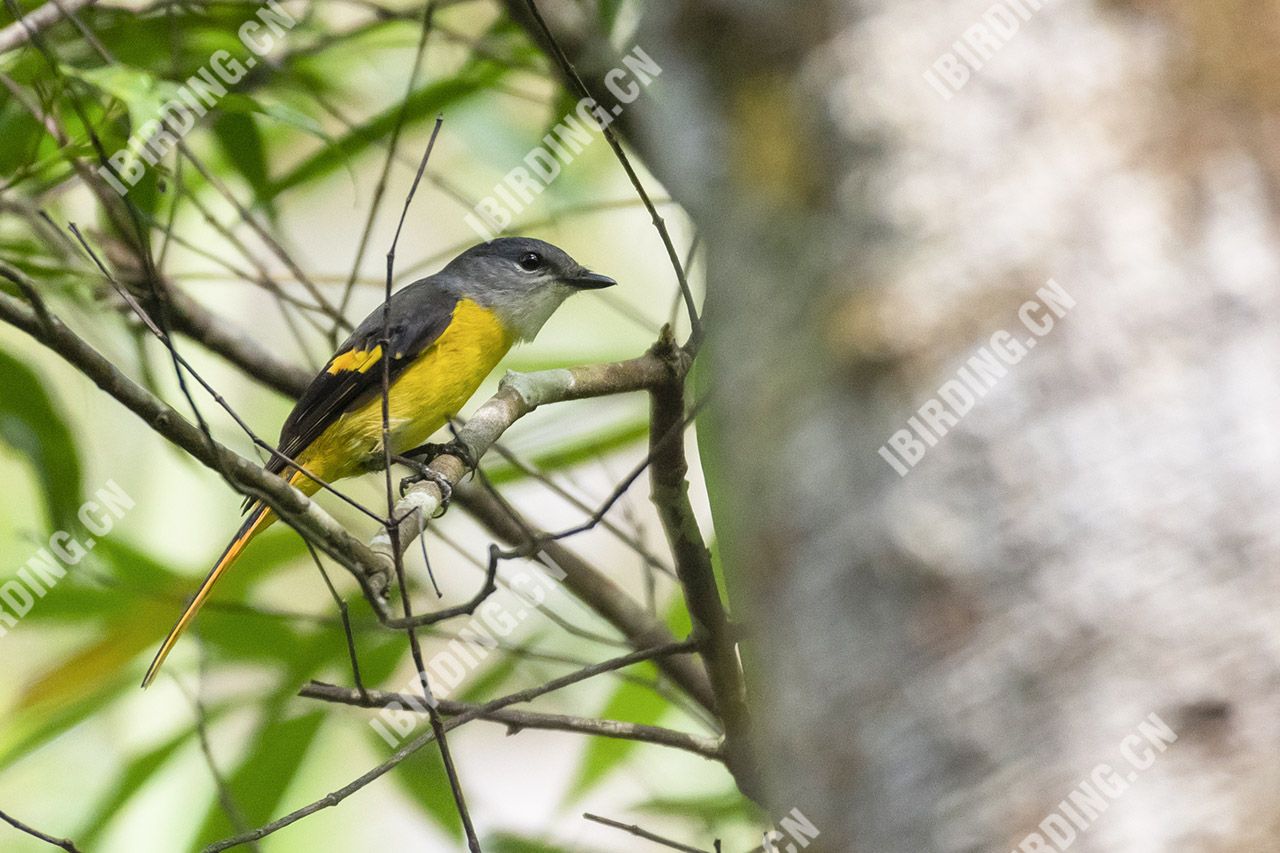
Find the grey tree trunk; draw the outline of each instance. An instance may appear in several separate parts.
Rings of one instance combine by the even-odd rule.
[[[1277,3],[1162,3],[1002,2],[692,0],[653,7],[637,39],[666,69],[654,109],[627,129],[648,163],[694,214],[708,245],[708,366],[716,392],[699,434],[718,478],[716,518],[737,617],[751,627],[743,646],[770,806],[778,817],[797,807],[822,833],[809,849],[876,852],[1077,850],[1082,851],[1256,851],[1280,849],[1280,549],[1276,495],[1280,493],[1280,295],[1276,237]],[[1005,374],[988,383],[958,370],[973,356],[994,358]],[[969,407],[950,380],[981,389]]]

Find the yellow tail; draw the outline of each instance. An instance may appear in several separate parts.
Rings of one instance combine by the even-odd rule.
[[[270,509],[259,504],[251,513],[239,531],[205,579],[194,597],[165,639],[148,669],[141,686],[145,689],[153,682],[160,668],[181,635],[189,625],[210,594],[212,587],[221,576],[236,560],[250,541],[274,522],[277,517]]]

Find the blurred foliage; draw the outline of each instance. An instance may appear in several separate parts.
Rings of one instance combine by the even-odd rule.
[[[48,519],[53,527],[62,528],[71,524],[81,503],[81,473],[78,452],[70,429],[45,389],[44,384],[36,373],[12,356],[0,350],[0,440],[27,459],[35,471],[44,494]]]
[[[209,239],[205,207],[226,210],[221,187],[277,227],[288,199],[378,171],[396,128],[422,132],[442,113],[456,114],[469,148],[502,154],[476,166],[476,186],[485,186],[573,107],[536,47],[495,5],[473,2],[444,6],[436,16],[452,37],[433,37],[425,69],[406,96],[403,70],[410,66],[422,12],[410,3],[285,3],[298,24],[185,138],[209,174],[169,156],[148,169],[128,194],[163,271],[189,286],[171,257],[185,236],[185,261],[225,262],[232,275],[255,266]],[[118,301],[57,224],[78,219],[113,264],[130,238],[86,189],[80,170],[119,149],[220,50],[245,58],[237,30],[260,6],[247,0],[104,0],[78,14],[92,40],[64,21],[44,31],[38,43],[0,56],[0,259],[35,279],[52,306],[132,377],[173,402],[178,399],[166,355],[120,311]],[[276,577],[305,577],[310,589],[320,584],[306,548],[294,533],[279,527],[260,538],[220,586],[193,633],[204,678],[179,677],[209,696],[162,723],[136,725],[93,793],[78,794],[60,829],[87,850],[121,850],[113,833],[151,805],[145,802],[200,757],[200,729],[206,733],[235,811],[229,812],[212,783],[183,809],[193,848],[278,817],[316,788],[304,770],[332,753],[338,734],[355,732],[368,749],[323,783],[333,790],[385,757],[387,747],[364,722],[372,712],[299,700],[297,688],[312,678],[350,684],[351,663],[335,607],[320,614],[283,607]],[[129,715],[150,714],[155,690],[139,703],[138,673],[192,589],[202,566],[179,564],[135,527],[128,536],[108,536],[30,611],[20,630],[51,639],[39,662],[9,687],[0,739],[0,773],[19,773],[68,740],[84,737],[103,717],[124,728]],[[99,426],[57,400],[65,376],[34,350],[0,350],[0,443],[29,469],[43,502],[45,532],[82,529],[76,513],[84,497],[80,439]],[[580,494],[575,479],[617,453],[629,453],[624,471],[643,450],[648,423],[633,407],[613,418],[562,417],[521,459]],[[616,648],[540,627],[472,673],[456,698],[479,702],[571,670]],[[559,707],[560,711],[706,731],[667,697],[656,668],[646,664],[603,682],[591,708]],[[390,780],[420,817],[446,837],[459,840],[462,831],[436,750],[424,749],[392,771]],[[592,797],[642,756],[665,751],[627,741],[557,736],[581,749],[564,803]],[[353,598],[351,613],[364,681],[389,690],[403,683],[406,638],[379,629],[365,604]],[[721,773],[721,794],[648,799],[637,807],[682,819],[699,828],[753,825],[759,821]],[[552,842],[488,831],[485,849],[494,853],[533,853],[563,849]],[[547,197],[574,204],[606,202],[582,176],[566,177]],[[688,618],[670,580],[663,577],[659,602],[678,637],[689,633]],[[493,456],[485,462],[491,480],[505,487],[535,484],[527,471]],[[623,0],[600,0],[594,10],[603,28],[616,33],[626,19]],[[525,109],[501,135],[492,132],[497,99]],[[12,578],[31,549],[25,539],[4,552],[17,560],[0,579]],[[318,328],[293,311],[315,350],[328,346]],[[525,369],[563,363],[534,354],[520,364]],[[268,850],[290,850],[288,833],[272,838]],[[188,844],[158,840],[144,849],[186,849]],[[198,292],[217,308],[222,292],[212,286]],[[173,219],[199,225],[166,234]],[[105,469],[102,460],[85,460],[92,474]],[[0,831],[0,849],[10,850],[11,836]]]

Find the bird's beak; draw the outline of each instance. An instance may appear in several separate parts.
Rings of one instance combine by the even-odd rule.
[[[576,288],[585,290],[606,288],[618,284],[613,278],[587,270],[583,270],[566,280],[568,284]]]

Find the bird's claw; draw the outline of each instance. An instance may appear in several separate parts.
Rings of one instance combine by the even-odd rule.
[[[474,454],[464,442],[457,439],[447,443],[427,443],[408,451],[404,455],[419,461],[424,464],[429,464],[441,455],[452,455],[461,460],[467,470],[475,470],[478,464]]]
[[[405,497],[410,487],[419,482],[429,481],[435,484],[440,491],[441,497],[437,517],[445,512],[451,502],[453,487],[447,477],[431,468],[425,463],[416,458],[404,457],[398,457],[394,460],[412,469],[414,473],[401,479],[399,489],[401,497]]]

